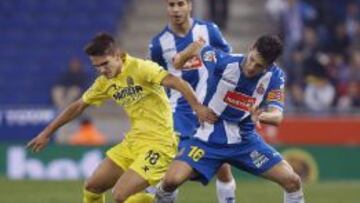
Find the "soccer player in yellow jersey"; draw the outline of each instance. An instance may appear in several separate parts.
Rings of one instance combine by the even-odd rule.
[[[173,123],[170,105],[163,87],[176,89],[185,97],[201,121],[212,123],[217,119],[214,113],[209,109],[201,105],[195,96],[191,88],[185,81],[172,75],[153,62],[132,57],[120,50],[115,44],[113,37],[105,33],[97,35],[86,47],[85,51],[89,56],[94,67],[101,74],[81,98],[71,104],[36,137],[27,144],[35,153],[45,147],[53,133],[60,127],[80,115],[89,105],[99,105],[104,101],[111,98],[115,100],[117,104],[122,105],[129,117],[131,124],[131,128],[121,143],[108,150],[105,158],[85,184],[83,203],[105,203],[104,192],[113,187],[112,195],[117,203],[123,202],[130,196],[142,191],[149,186],[157,184],[163,176],[176,153],[177,141],[173,131]]]

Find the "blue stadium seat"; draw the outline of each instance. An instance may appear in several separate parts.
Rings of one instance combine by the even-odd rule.
[[[85,1],[79,0],[48,0],[44,1],[34,0],[8,0],[0,2],[0,91],[6,95],[11,95],[11,97],[1,97],[0,101],[0,105],[15,104],[25,104],[48,105],[50,101],[49,90],[60,73],[67,68],[68,60],[74,56],[81,56],[82,59],[87,60],[83,52],[83,48],[86,42],[93,37],[94,34],[101,31],[106,31],[114,33],[117,24],[123,14],[127,0],[89,0]],[[22,94],[12,94],[17,90],[22,89]],[[13,78],[17,78],[17,82],[13,83]],[[88,65],[89,61],[83,61]]]

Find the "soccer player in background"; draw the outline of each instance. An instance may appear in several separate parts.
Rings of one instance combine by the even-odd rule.
[[[279,37],[271,35],[267,35],[259,37],[247,55],[231,55],[215,49],[210,46],[205,46],[200,42],[195,42],[183,51],[176,55],[174,59],[174,67],[183,68],[186,62],[194,56],[200,56],[209,72],[208,89],[203,103],[213,110],[219,117],[218,121],[213,124],[205,123],[197,129],[193,139],[185,143],[184,147],[170,166],[156,194],[157,202],[162,203],[174,202],[174,190],[190,178],[196,178],[204,184],[208,183],[222,164],[226,162],[240,169],[255,175],[268,179],[281,185],[285,191],[284,196],[284,203],[304,203],[304,198],[299,177],[290,166],[275,149],[265,143],[261,137],[256,132],[255,126],[264,123],[274,125],[279,125],[283,118],[284,98],[284,72],[273,62],[282,54],[283,44]]]
[[[209,73],[200,59],[195,57],[193,65],[185,69],[179,70],[175,69],[173,63],[173,56],[184,49],[193,42],[200,39],[204,40],[205,44],[210,45],[225,52],[230,52],[231,48],[224,38],[218,27],[213,23],[191,18],[192,4],[192,0],[166,0],[167,13],[169,23],[164,29],[151,40],[149,47],[149,57],[171,73],[187,81],[193,88],[200,101],[203,101],[205,95]],[[199,125],[198,119],[192,110],[189,104],[179,92],[171,89],[168,93],[172,107],[175,131],[180,137],[179,149],[181,149],[186,141],[194,134],[196,129]],[[236,184],[233,177],[230,165],[225,164],[218,170],[216,183],[217,189],[217,194],[219,203],[229,203],[235,200],[235,194]]]
[[[114,99],[118,105],[123,106],[131,122],[131,128],[121,143],[108,150],[105,158],[86,182],[84,192],[83,203],[105,203],[104,192],[113,187],[112,194],[117,203],[123,202],[131,195],[141,191],[151,185],[157,184],[163,176],[175,155],[177,147],[177,142],[173,127],[173,122],[170,104],[163,87],[179,90],[187,100],[200,119],[209,122],[215,122],[216,116],[207,108],[202,106],[187,83],[181,79],[170,74],[154,62],[131,57],[116,46],[113,37],[105,32],[94,37],[86,47],[85,52],[89,55],[91,62],[100,75],[82,97],[68,106],[65,110],[36,137],[29,142],[27,146],[36,152],[40,150],[46,146],[52,134],[60,127],[78,116],[90,105],[99,105],[108,99]]]

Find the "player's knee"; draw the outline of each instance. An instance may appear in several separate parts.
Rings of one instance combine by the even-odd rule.
[[[162,189],[167,192],[171,192],[175,191],[180,184],[181,184],[182,180],[182,178],[181,177],[177,175],[172,175],[174,176],[169,176],[165,177],[163,181],[162,182]]]
[[[231,170],[231,166],[228,164],[223,164],[220,168],[217,173],[217,179],[222,182],[226,183],[231,181],[233,180],[233,176]]]
[[[292,174],[287,177],[283,184],[284,189],[288,192],[295,192],[299,190],[300,190],[301,186],[301,179],[294,171]]]
[[[112,192],[112,196],[115,202],[117,203],[121,203],[125,202],[125,200],[129,197],[124,194],[118,191],[113,190]]]
[[[85,190],[95,193],[102,193],[106,191],[106,189],[105,189],[98,184],[94,181],[90,180],[86,180],[85,184],[84,186]]]

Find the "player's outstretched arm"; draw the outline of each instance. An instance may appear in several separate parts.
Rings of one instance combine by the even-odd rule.
[[[28,142],[27,147],[31,149],[32,151],[37,152],[43,149],[47,144],[50,139],[51,135],[59,128],[65,124],[72,120],[82,113],[84,109],[88,107],[89,105],[85,103],[82,99],[78,99],[78,100],[69,105],[66,109],[61,112],[61,114],[56,117],[45,129],[34,138],[30,141]]]
[[[194,111],[197,115],[200,121],[201,122],[205,122],[212,123],[216,122],[217,118],[216,114],[209,108],[206,107],[201,104],[197,99],[194,92],[189,84],[185,81],[180,78],[174,76],[170,74],[169,74],[162,80],[161,84],[165,87],[169,88],[174,89],[180,92],[188,102]]]
[[[204,42],[202,39],[198,39],[200,40],[195,41],[182,51],[176,54],[173,59],[173,66],[177,69],[183,69],[187,68],[187,63],[192,57],[200,55],[201,48],[204,46]],[[191,65],[190,63],[189,65]]]
[[[251,115],[251,117],[254,123],[259,127],[260,127],[260,123],[268,124],[270,125],[279,126],[283,119],[283,113],[280,109],[273,107],[268,107],[266,110],[260,109],[255,108],[257,109],[252,110]]]

